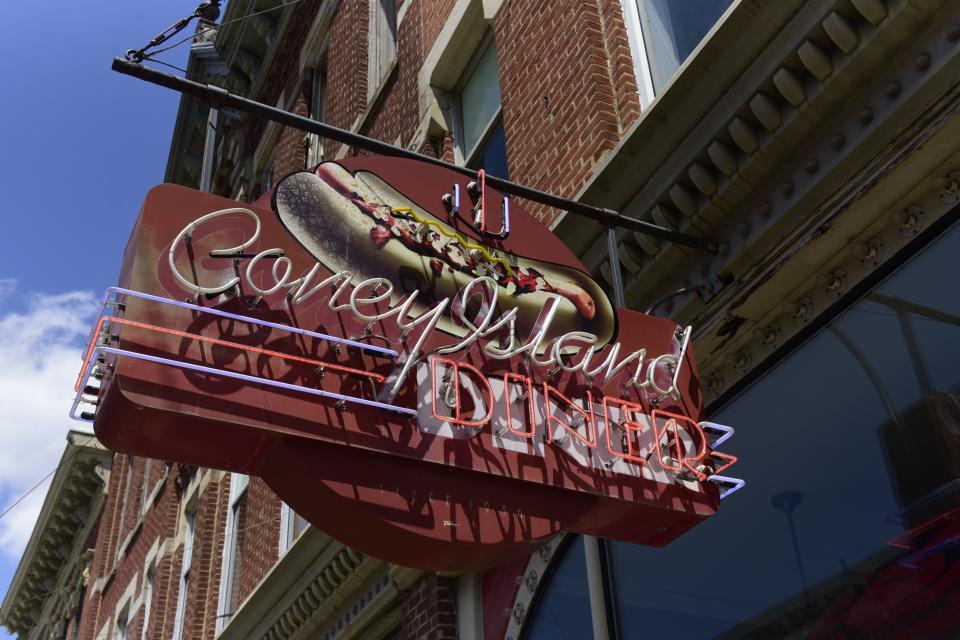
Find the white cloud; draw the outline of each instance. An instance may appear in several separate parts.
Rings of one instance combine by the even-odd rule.
[[[72,401],[74,381],[81,365],[81,350],[98,307],[98,301],[91,292],[79,291],[56,295],[29,294],[25,296],[26,312],[0,316],[0,481],[0,512],[11,504],[57,465],[66,444],[65,435],[69,429],[84,426],[69,419],[68,412]],[[29,537],[43,501],[47,482],[0,520],[0,553],[19,558]]]

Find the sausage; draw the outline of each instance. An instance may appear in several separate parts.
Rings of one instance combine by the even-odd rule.
[[[573,331],[585,331],[598,336],[598,347],[614,339],[615,323],[612,303],[596,282],[586,274],[573,268],[505,253],[459,232],[418,206],[373,173],[358,170],[354,175],[335,162],[326,162],[313,173],[300,172],[289,175],[278,184],[273,200],[275,213],[291,234],[322,264],[332,272],[349,271],[356,281],[379,276],[394,283],[394,302],[415,289],[420,289],[418,312],[441,298],[453,298],[462,287],[478,276],[491,276],[501,287],[499,301],[504,311],[517,306],[517,336],[528,335],[546,301],[553,296],[561,299],[549,338]],[[444,317],[437,328],[461,338],[465,330]]]

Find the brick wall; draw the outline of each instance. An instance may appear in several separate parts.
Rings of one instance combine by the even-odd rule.
[[[244,529],[238,536],[238,555],[242,560],[235,577],[238,599],[239,604],[250,594],[278,560],[281,510],[281,502],[262,479],[250,477],[246,500],[246,515]]]
[[[291,97],[298,77],[299,54],[322,0],[307,0],[295,6],[287,28],[278,44],[272,64],[258,93],[250,98],[272,106],[276,105],[282,95],[286,103]],[[268,122],[260,118],[250,118],[246,125],[244,148],[249,152],[255,150]]]
[[[506,0],[494,20],[500,75],[503,116],[511,179],[565,197],[573,197],[586,181],[597,163],[617,145],[623,132],[639,115],[639,101],[623,19],[618,3],[607,0],[567,0],[556,2],[537,0]],[[557,215],[557,211],[532,203],[526,203],[529,210],[548,223]]]
[[[211,482],[198,496],[195,515],[195,527],[188,588],[186,596],[183,622],[184,638],[214,638],[219,596],[220,577],[229,494],[229,475],[220,483]],[[180,560],[177,564],[176,579],[174,590],[178,590],[182,567],[182,545],[179,552]],[[172,613],[171,620],[175,617],[176,602]]]
[[[367,37],[369,0],[342,0],[330,28],[330,40],[327,51],[326,67],[327,71],[327,84],[325,112],[327,122],[337,127],[350,129],[355,119],[366,109],[367,74]],[[330,156],[337,152],[338,144],[330,143]]]
[[[427,573],[409,589],[401,606],[401,626],[399,638],[403,640],[455,640],[457,636],[456,597],[456,579]]]
[[[284,127],[280,132],[275,152],[275,160],[273,178],[274,184],[290,173],[306,168],[307,156],[306,133],[292,128]],[[310,85],[305,80],[298,89],[298,95],[292,110],[299,115],[309,115],[308,110]]]
[[[164,474],[168,467],[161,462],[118,455],[115,459],[97,533],[83,613],[78,630],[78,639],[93,640],[105,623],[109,623],[123,606],[134,605],[143,590],[147,555],[155,543],[173,535],[176,525],[179,499],[173,486],[176,465]],[[168,616],[164,612],[170,596],[171,557],[164,557],[156,561],[150,625],[161,625],[165,617],[172,617],[172,607]],[[128,630],[141,633],[145,609],[142,604],[128,618]],[[149,463],[150,467],[147,496],[153,498],[141,515],[144,471]],[[130,583],[134,584],[132,598],[127,598]],[[158,482],[160,489],[154,496],[149,495]],[[126,540],[128,545],[118,553],[118,545]],[[125,490],[130,477],[129,490]]]

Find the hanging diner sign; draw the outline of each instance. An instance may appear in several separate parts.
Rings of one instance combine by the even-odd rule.
[[[714,450],[733,430],[701,421],[702,403],[689,327],[613,306],[603,287],[589,277],[572,253],[542,224],[492,190],[448,170],[407,160],[368,157],[323,164],[314,172],[293,173],[276,185],[269,207],[243,204],[177,186],[163,184],[149,192],[124,255],[119,287],[109,290],[78,381],[74,417],[93,421],[99,440],[118,451],[259,475],[294,509],[323,531],[366,553],[407,566],[438,570],[478,569],[506,562],[564,529],[650,545],[664,545],[715,512],[720,497],[743,484],[719,474],[736,459]]]

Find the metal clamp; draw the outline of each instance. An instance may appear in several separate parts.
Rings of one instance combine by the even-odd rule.
[[[486,208],[485,203],[486,181],[486,172],[481,168],[477,173],[477,180],[468,183],[468,191],[477,201],[472,208],[473,215],[472,226],[477,232],[486,237],[503,240],[510,235],[510,217],[509,198],[504,196],[502,202],[502,222],[500,230],[496,232],[489,231],[486,226]],[[457,209],[459,212],[459,202],[457,202]],[[459,196],[459,189],[455,191]]]

